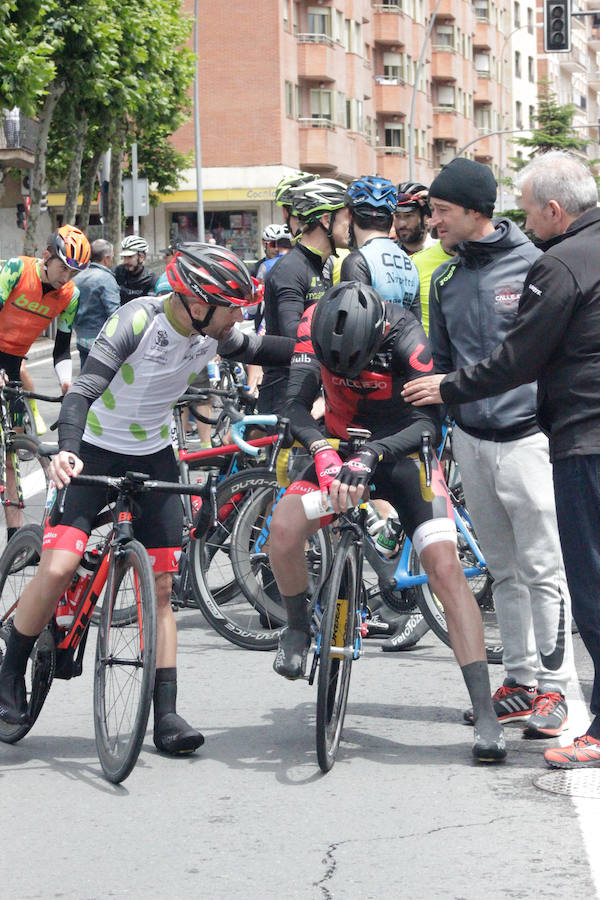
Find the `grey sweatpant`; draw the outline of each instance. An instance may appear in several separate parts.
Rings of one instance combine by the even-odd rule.
[[[452,447],[462,478],[466,504],[490,572],[494,578],[493,591],[499,627],[504,646],[503,663],[507,674],[521,684],[531,686],[537,683],[542,691],[557,690],[564,694],[573,666],[570,599],[566,583],[557,527],[552,476],[547,439],[540,433],[508,442],[478,440],[455,426],[452,437]]]

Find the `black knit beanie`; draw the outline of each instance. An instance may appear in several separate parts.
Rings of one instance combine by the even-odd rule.
[[[429,190],[429,196],[457,204],[466,208],[481,212],[491,217],[496,199],[497,183],[489,167],[473,160],[457,157],[442,168],[439,174],[433,181]]]

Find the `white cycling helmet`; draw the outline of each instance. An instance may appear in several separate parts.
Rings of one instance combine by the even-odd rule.
[[[135,235],[131,235],[124,238],[121,243],[121,251],[120,255],[123,257],[132,256],[138,253],[142,253],[147,254],[149,249],[149,243],[144,239]]]
[[[285,239],[291,240],[291,235],[288,226],[284,224],[273,223],[265,227],[262,234],[262,238],[263,242],[273,242]]]

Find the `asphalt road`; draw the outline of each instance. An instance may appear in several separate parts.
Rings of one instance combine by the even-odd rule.
[[[0,891],[5,898],[135,898],[198,898],[234,900],[406,898],[410,900],[560,900],[573,896],[599,897],[600,867],[597,850],[600,771],[574,773],[572,779],[546,769],[541,755],[546,742],[525,741],[518,726],[507,729],[509,756],[502,766],[477,766],[470,757],[472,730],[461,724],[461,713],[469,701],[452,653],[429,633],[412,652],[383,655],[377,642],[365,641],[365,656],[354,665],[343,741],[335,768],[324,777],[316,761],[314,714],[317,690],[304,682],[290,683],[272,673],[272,654],[242,651],[210,631],[199,612],[179,612],[179,710],[207,736],[205,746],[191,758],[173,759],[156,754],[149,730],[136,769],[121,787],[104,781],[95,752],[92,715],[93,631],[82,678],[55,683],[35,728],[18,746],[0,745],[0,783],[5,850],[0,861]],[[585,730],[586,709],[576,682],[569,696],[571,727],[564,742]],[[576,660],[583,690],[588,694],[591,671],[576,637]],[[54,391],[49,364],[31,367],[38,389]],[[549,786],[589,795],[581,797],[541,790],[535,783],[542,777]],[[503,679],[501,667],[490,668],[493,688]]]

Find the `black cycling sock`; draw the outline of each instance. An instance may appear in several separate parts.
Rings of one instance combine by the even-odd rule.
[[[305,591],[293,596],[287,596],[281,595],[282,601],[287,613],[287,624],[290,629],[297,630],[310,634],[310,623],[307,600],[307,591]]]
[[[500,725],[493,707],[487,662],[482,660],[473,662],[460,668],[472,702],[474,720],[479,732],[484,739],[491,739],[498,735]]]
[[[37,639],[38,635],[30,636],[21,634],[13,624],[7,643],[1,669],[2,675],[14,674],[22,677],[25,673],[29,656]]]
[[[16,527],[7,527],[7,543],[19,529]]]
[[[154,719],[155,727],[161,718],[170,713],[174,713],[176,709],[177,685],[177,671],[176,667],[156,668],[155,682],[153,695],[154,705]]]

